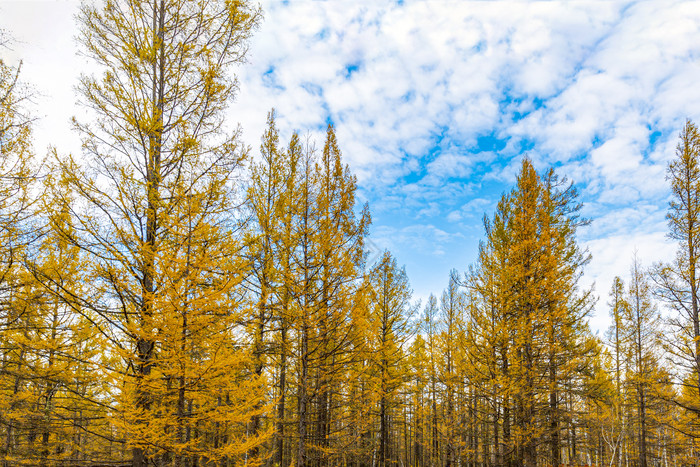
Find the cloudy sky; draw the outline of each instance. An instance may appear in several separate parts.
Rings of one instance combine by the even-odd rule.
[[[607,293],[614,275],[627,276],[634,249],[645,265],[672,257],[675,247],[667,240],[665,215],[670,193],[665,178],[666,163],[673,155],[684,119],[700,120],[700,2],[692,1],[523,2],[294,0],[262,2],[266,18],[252,40],[247,64],[237,70],[241,90],[230,111],[231,119],[242,124],[246,141],[257,149],[268,109],[276,107],[281,135],[287,140],[294,130],[317,137],[320,145],[322,131],[328,121],[335,124],[344,157],[359,178],[360,200],[369,202],[373,217],[371,240],[380,248],[389,248],[406,267],[417,299],[444,289],[451,267],[463,271],[474,261],[484,213],[491,214],[501,193],[510,190],[523,155],[528,155],[540,170],[552,167],[575,183],[592,224],[580,232],[579,240],[594,256],[583,279],[601,296],[591,321],[594,330],[607,327]],[[51,143],[64,152],[80,150],[68,121],[71,115],[80,115],[73,92],[77,74],[90,65],[75,53],[75,1],[0,1],[0,27],[16,37],[12,52],[2,52],[9,61],[23,60],[23,77],[36,88],[36,148],[41,153]]]

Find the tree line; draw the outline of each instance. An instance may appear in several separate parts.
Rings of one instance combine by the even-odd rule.
[[[700,245],[700,138],[696,125],[687,120],[667,172],[673,199],[668,210],[669,234],[679,245],[675,259],[645,269],[635,256],[629,275],[615,278],[607,298],[612,326],[602,337],[587,326],[596,298],[578,283],[591,255],[575,240],[578,229],[587,225],[575,187],[552,170],[537,173],[531,160],[524,158],[514,186],[483,221],[485,233],[475,263],[462,272],[453,269],[439,298],[432,294],[424,305],[414,302],[407,274],[389,250],[372,257],[368,244],[370,210],[356,201],[357,181],[344,160],[332,125],[328,125],[322,147],[296,133],[281,142],[272,110],[256,156],[225,118],[226,106],[238,90],[233,67],[245,61],[248,41],[262,19],[260,9],[244,1],[150,0],[84,4],[78,17],[80,46],[101,72],[81,77],[77,92],[87,112],[73,123],[83,142],[80,157],[55,150],[40,160],[32,152],[32,123],[19,70],[0,59],[0,458],[3,465],[265,466],[472,466],[603,465],[607,466],[700,465],[700,341],[697,264]]]

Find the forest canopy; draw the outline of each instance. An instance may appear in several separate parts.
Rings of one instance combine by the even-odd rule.
[[[580,279],[592,257],[576,235],[588,225],[576,185],[552,168],[538,171],[531,157],[522,157],[514,184],[483,218],[483,235],[474,264],[456,264],[443,291],[422,303],[414,299],[407,271],[390,250],[376,251],[370,240],[370,205],[360,203],[358,180],[345,160],[333,123],[318,143],[297,133],[282,141],[275,111],[267,109],[267,125],[255,151],[244,142],[240,129],[227,120],[226,108],[238,92],[237,69],[244,64],[249,43],[262,20],[261,8],[245,0],[84,2],[77,19],[81,51],[100,71],[83,74],[76,90],[86,111],[72,120],[82,142],[81,154],[67,154],[55,147],[45,158],[33,152],[29,89],[20,68],[0,59],[0,458],[3,465],[264,466],[377,466],[700,465],[700,132],[690,119],[680,128],[676,150],[668,166],[668,235],[677,245],[676,257],[646,269],[635,255],[628,273],[619,270],[605,298],[612,324],[603,337],[591,331],[589,321],[597,297]]]

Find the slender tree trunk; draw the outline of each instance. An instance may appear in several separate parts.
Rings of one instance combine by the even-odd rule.
[[[165,0],[153,1],[153,10],[152,27],[158,42],[152,45],[158,48],[157,59],[153,61],[152,102],[157,106],[153,109],[155,120],[158,124],[149,136],[149,152],[147,156],[146,190],[147,200],[146,245],[142,280],[141,333],[137,338],[136,346],[137,350],[137,393],[136,408],[143,413],[148,413],[151,406],[151,396],[143,380],[149,378],[153,365],[153,355],[154,341],[149,337],[152,324],[150,322],[153,311],[155,249],[158,224],[159,193],[161,160],[161,143],[163,126],[163,101],[165,66],[164,53],[164,39]],[[146,467],[148,460],[142,448],[138,446],[133,448],[133,467]],[[148,420],[141,420],[142,424]]]
[[[697,374],[697,382],[698,400],[700,400],[700,325],[698,287],[696,275],[697,259],[694,244],[696,240],[695,223],[696,211],[692,208],[698,208],[692,201],[695,196],[691,183],[685,183],[685,187],[687,231],[688,265],[689,282],[691,293],[691,299],[693,334],[695,341],[695,362]],[[686,170],[685,179],[689,181],[691,177],[690,173]]]
[[[450,467],[454,464],[454,420],[454,394],[452,376],[452,352],[450,348],[452,343],[451,339],[448,343],[448,348],[446,354],[447,362],[446,374],[447,372],[447,394],[446,439],[446,453],[445,466]],[[447,326],[451,329],[451,324]]]
[[[689,259],[689,279],[691,290],[692,312],[692,318],[695,360],[695,370],[697,374],[697,401],[700,401],[700,319],[698,299],[698,292],[696,274],[696,254],[694,250],[694,223],[693,216],[689,215],[688,253]],[[693,408],[696,412],[696,417],[700,420],[700,404]]]
[[[318,465],[323,465],[327,454],[329,427],[329,415],[328,411],[329,401],[329,388],[330,382],[328,376],[329,371],[328,364],[328,359],[330,350],[334,343],[330,341],[328,325],[329,316],[328,297],[328,278],[324,277],[322,288],[322,300],[323,308],[321,312],[321,319],[319,325],[319,333],[322,343],[319,347],[321,355],[319,360],[317,389],[318,397],[318,417],[316,425],[317,445],[321,448],[316,450]],[[324,266],[324,276],[327,276],[326,266]]]
[[[504,465],[503,458],[503,454],[499,439],[499,427],[500,409],[497,398],[494,395],[493,429],[492,427],[493,435],[493,448],[495,464],[500,467]]]
[[[640,423],[639,440],[639,467],[647,467],[647,430],[646,403],[645,390],[640,383],[638,388],[639,396],[639,419]]]
[[[551,452],[553,466],[559,466],[561,463],[561,451],[559,425],[558,402],[558,394],[554,386],[557,384],[556,365],[554,361],[555,356],[550,354],[549,372],[550,388],[549,400],[550,422]]]
[[[301,371],[299,383],[298,408],[298,438],[296,466],[301,467],[306,467],[306,447],[305,445],[307,433],[307,410],[308,398],[307,394],[309,361],[308,348],[309,330],[306,316],[304,316],[301,334]]]
[[[262,376],[264,367],[264,338],[268,304],[269,288],[267,272],[269,257],[271,254],[267,238],[263,253],[262,270],[260,282],[261,288],[260,299],[258,305],[258,313],[254,335],[254,374],[259,378]],[[261,419],[260,415],[256,413],[251,419],[251,436],[257,436],[261,429]],[[256,445],[248,453],[249,458],[254,459],[258,459],[260,446]],[[262,403],[261,401],[256,408],[257,411]]]
[[[51,371],[54,365],[56,349],[54,345],[56,341],[59,314],[58,313],[58,306],[54,306],[52,319],[51,340],[52,345],[49,354],[47,369],[48,370],[49,378],[46,382],[45,394],[44,420],[44,424],[42,436],[42,459],[44,463],[48,461],[49,451],[50,429],[52,405],[53,393],[53,387]]]
[[[646,402],[645,398],[646,386],[646,378],[643,360],[642,325],[640,291],[635,283],[635,294],[636,332],[637,374],[638,380],[637,387],[639,408],[638,412],[640,427],[638,436],[639,458],[639,467],[647,467],[647,447],[646,443],[647,439],[646,426],[647,422],[646,417]]]
[[[285,424],[285,402],[287,359],[287,324],[285,314],[282,318],[281,325],[280,373],[279,382],[279,400],[277,410],[277,420],[276,424],[277,440],[277,461],[280,466],[285,466],[284,452],[285,436],[284,430]],[[287,306],[286,299],[282,306],[283,313],[286,313]]]
[[[438,433],[437,410],[437,404],[435,396],[435,384],[433,380],[433,388],[432,411],[432,417],[431,421],[432,429],[432,440],[431,461],[431,465],[437,465],[439,462],[439,442]]]
[[[186,391],[185,368],[181,368],[178,380],[177,420],[177,443],[181,443],[185,442],[185,434],[186,402]],[[188,324],[186,309],[183,313],[182,322],[180,350],[182,356],[186,354],[186,344]],[[176,453],[174,459],[175,466],[179,466],[184,465],[185,458],[181,453]]]
[[[304,268],[302,313],[300,339],[300,357],[301,373],[299,377],[298,404],[298,427],[297,431],[298,441],[295,467],[307,467],[307,455],[306,450],[309,372],[309,334],[310,328],[309,317],[311,302],[311,284],[309,266],[311,262],[309,247],[310,194],[307,179],[304,193],[303,238],[303,264]],[[307,167],[306,173],[308,174],[308,161],[306,161]]]
[[[523,419],[522,427],[526,430],[523,448],[523,465],[526,467],[536,467],[536,447],[533,430],[534,428],[534,375],[533,360],[531,343],[527,342],[524,349],[525,366],[526,374],[526,388],[524,400],[522,404],[522,411]]]
[[[504,465],[509,467],[513,465],[513,456],[514,452],[511,436],[511,413],[510,408],[511,400],[509,396],[504,396],[503,401],[503,455],[505,456]],[[509,364],[505,349],[502,349],[502,357],[503,361],[502,366],[503,375],[507,382],[509,375]]]
[[[385,467],[388,460],[388,412],[387,408],[388,376],[388,361],[384,354],[387,342],[387,335],[390,329],[387,327],[388,317],[387,311],[388,307],[386,290],[382,295],[383,299],[381,308],[382,312],[381,329],[381,346],[382,352],[381,364],[380,412],[380,442],[379,467]],[[386,283],[384,285],[386,289]]]
[[[386,397],[383,393],[380,398],[380,438],[379,461],[379,466],[384,467],[387,465],[388,457],[388,423],[387,404]]]

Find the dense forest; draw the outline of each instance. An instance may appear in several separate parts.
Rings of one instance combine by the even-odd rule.
[[[638,258],[605,289],[612,325],[603,338],[593,333],[587,323],[597,298],[578,283],[591,255],[577,243],[577,229],[587,226],[574,184],[550,170],[537,173],[531,160],[524,158],[515,184],[483,220],[484,233],[474,265],[456,264],[441,294],[421,305],[413,300],[409,278],[390,251],[369,254],[370,210],[356,202],[357,181],[343,159],[332,125],[319,145],[297,134],[281,142],[272,110],[257,153],[251,150],[223,114],[238,87],[233,68],[244,61],[248,41],[262,18],[260,9],[244,1],[151,0],[84,4],[78,18],[82,51],[95,63],[96,75],[83,75],[77,89],[86,112],[73,121],[82,139],[82,154],[67,155],[58,148],[45,157],[33,154],[29,91],[18,67],[0,60],[0,456],[3,465],[265,466],[499,466],[574,465],[639,466],[700,465],[700,277],[700,133],[691,120],[680,131],[676,152],[667,170],[672,200],[668,209],[668,233],[677,243],[677,257],[645,269]]]

